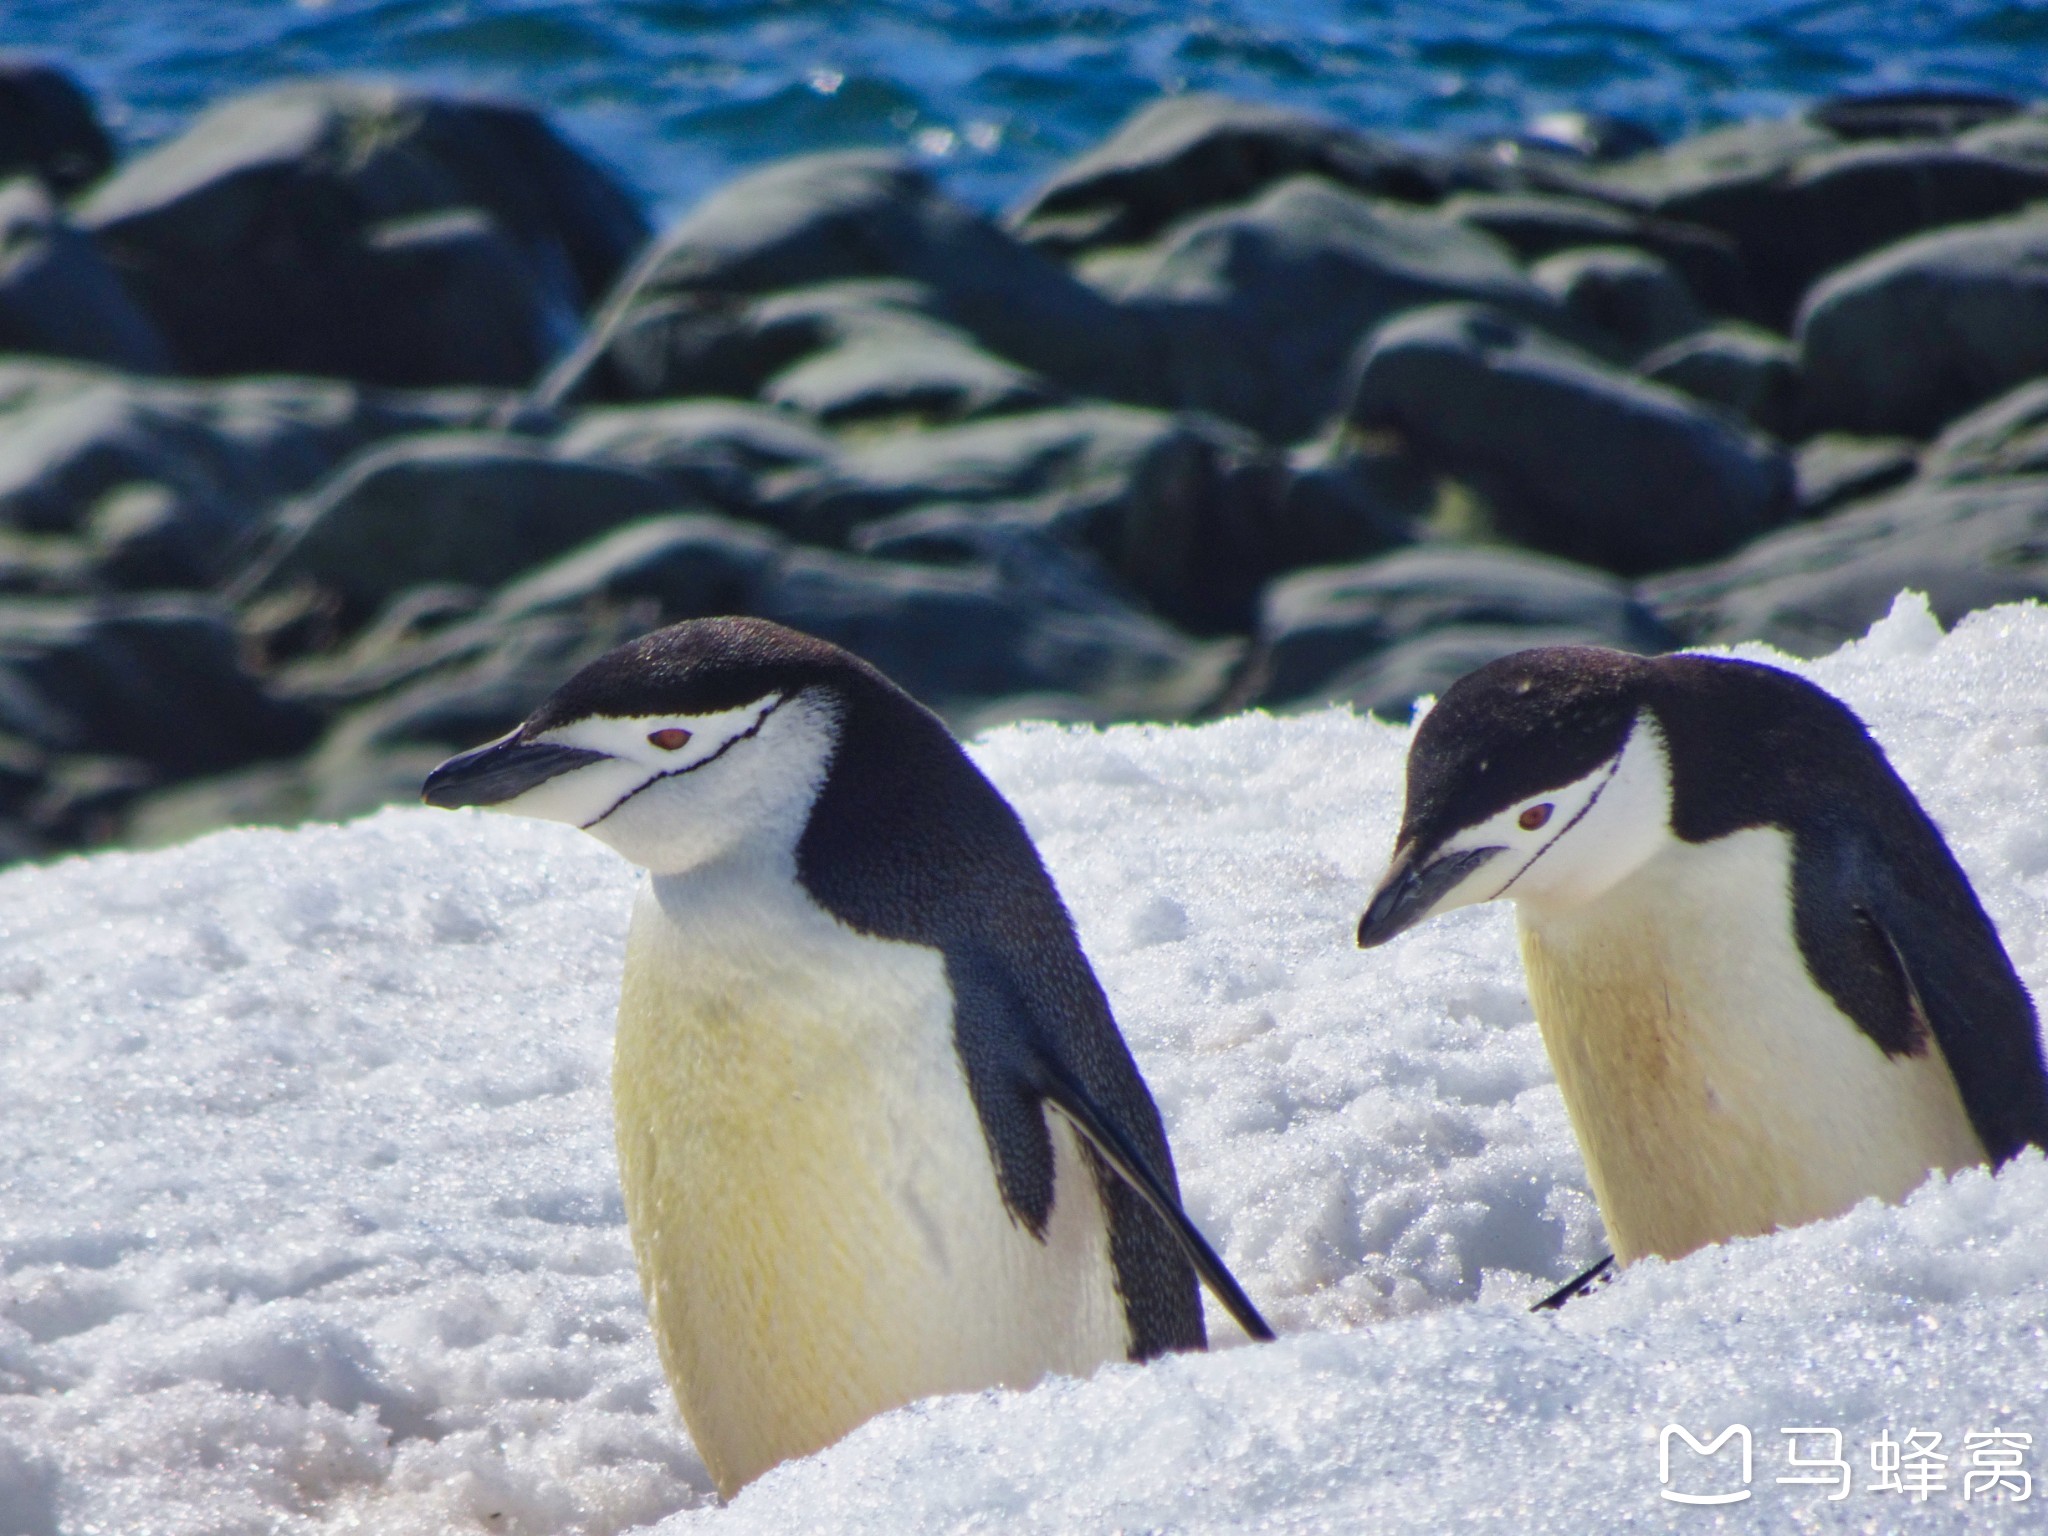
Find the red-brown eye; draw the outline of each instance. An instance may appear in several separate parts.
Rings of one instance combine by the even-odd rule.
[[[1554,808],[1551,803],[1539,803],[1524,810],[1518,818],[1518,825],[1525,830],[1534,831],[1544,826],[1550,818]]]
[[[678,727],[668,727],[651,732],[648,737],[650,743],[665,751],[676,751],[685,746],[691,739],[691,734],[688,730]]]

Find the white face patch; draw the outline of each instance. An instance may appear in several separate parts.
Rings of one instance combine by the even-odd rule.
[[[831,706],[822,693],[775,694],[730,710],[699,715],[590,716],[529,738],[533,744],[579,748],[605,756],[557,775],[492,809],[577,825],[611,845],[631,861],[660,873],[678,873],[752,841],[769,853],[793,848],[825,770],[836,734]]]
[[[1623,879],[1670,842],[1670,770],[1662,732],[1651,715],[1639,714],[1618,754],[1575,782],[1529,797],[1445,841],[1438,857],[1487,848],[1502,849],[1434,903],[1432,914],[1504,897],[1535,905],[1572,905],[1595,898]]]
[[[553,814],[552,819],[571,821],[588,830],[616,811],[628,799],[661,778],[697,771],[757,735],[765,719],[785,702],[783,694],[773,694],[734,709],[711,714],[628,717],[588,717],[536,736],[533,741],[605,753],[608,760],[557,777],[522,798],[517,810],[529,815],[550,813],[526,808],[525,801],[560,785],[566,814]]]

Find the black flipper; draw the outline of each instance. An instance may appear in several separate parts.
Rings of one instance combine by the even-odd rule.
[[[1615,1257],[1610,1253],[1585,1271],[1530,1307],[1530,1311],[1559,1310],[1568,1302],[1580,1296],[1590,1294],[1595,1282],[1612,1279]]]
[[[1883,940],[1898,971],[1910,1017],[1939,1043],[1973,1126],[1994,1166],[2001,1165],[2028,1144],[2048,1148],[2048,1075],[2044,1070],[2037,1024],[2025,986],[2016,976],[1991,924],[1964,885],[1961,894],[1970,901],[1968,914],[1947,914],[1938,928],[1928,922],[1926,912],[1912,912],[1903,923],[1880,910],[1871,912],[1867,921]]]
[[[1917,806],[1908,801],[1897,809],[1882,855],[1859,828],[1808,837],[1798,849],[1794,883],[1796,927],[1809,972],[1844,1012],[1889,1056],[1923,1056],[1931,1039],[1939,1044],[1978,1140],[1995,1167],[2029,1144],[2048,1147],[2048,1085],[2032,1003],[1959,865]]]
[[[1859,907],[1855,911],[1856,918],[1866,925],[1875,939],[1881,944],[1893,967],[1900,1006],[1916,1044],[1930,1038],[1937,1038],[1932,1021],[1911,970],[1897,940],[1883,922],[1867,909]]]
[[[1043,1062],[1045,1100],[1065,1117],[1119,1177],[1167,1223],[1198,1275],[1245,1333],[1257,1341],[1272,1341],[1276,1336],[1236,1280],[1192,1222],[1180,1204],[1110,1119],[1100,1113],[1080,1084],[1054,1062]]]

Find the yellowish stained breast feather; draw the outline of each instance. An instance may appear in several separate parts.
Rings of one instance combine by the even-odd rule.
[[[1935,1169],[1950,1170],[1985,1160],[1941,1050],[1931,1039],[1924,1055],[1889,1058],[1814,984],[1790,938],[1790,843],[1781,830],[1750,829],[1705,845],[1674,844],[1597,901],[1559,913],[1521,908],[1522,951],[1537,1017],[1616,1256],[1625,1263],[1648,1253],[1673,1258],[1706,1244],[1836,1215],[1867,1196],[1899,1200]]]
[[[629,939],[613,1074],[617,1138],[628,1220],[665,1370],[699,1451],[727,1494],[779,1461],[824,1447],[875,1413],[933,1393],[1032,1383],[1048,1372],[1084,1373],[1129,1348],[1099,1195],[1068,1128],[1055,1117],[1056,1205],[1042,1243],[1001,1206],[988,1149],[956,1055],[941,956],[933,950],[857,937],[820,911],[789,902],[669,904],[643,894]]]

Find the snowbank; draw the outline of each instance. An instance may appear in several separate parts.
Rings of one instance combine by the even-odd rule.
[[[1286,1335],[1281,1343],[912,1407],[717,1507],[667,1397],[643,1322],[614,1181],[605,1068],[630,873],[599,845],[564,829],[479,816],[398,810],[343,828],[226,833],[162,854],[101,856],[0,878],[0,1532],[615,1531],[668,1518],[666,1534],[815,1531],[1502,1529],[2021,1529],[2039,1508],[1962,1500],[1970,1431],[2030,1432],[2024,1469],[2048,1474],[2048,1168],[2035,1156],[1821,1226],[1637,1270],[1557,1317],[1530,1317],[1525,1302],[1597,1255],[1600,1229],[1526,1003],[1506,910],[1463,912],[1369,955],[1349,939],[1396,822],[1405,731],[1335,713],[1170,729],[1006,728],[976,750],[1038,835],[1168,1120],[1192,1211]],[[2048,609],[1985,612],[1943,640],[1923,610],[1904,604],[1866,640],[1804,670],[1861,709],[1953,841],[2032,985],[2048,980]],[[1754,1435],[1752,1498],[1711,1509],[1658,1500],[1658,1430],[1674,1420],[1705,1440],[1738,1421]],[[1938,1430],[1948,1483],[1925,1500],[1871,1491],[1870,1440]],[[1788,1425],[1840,1428],[1854,1491],[1786,1485]],[[1736,1447],[1672,1456],[1673,1491],[1740,1491]]]

